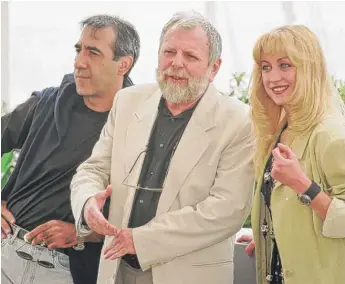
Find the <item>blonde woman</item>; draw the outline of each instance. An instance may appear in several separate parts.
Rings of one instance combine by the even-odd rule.
[[[345,119],[343,111],[344,104],[333,91],[331,82],[327,73],[325,59],[317,37],[306,26],[296,25],[281,27],[261,36],[256,42],[253,52],[255,62],[250,100],[254,128],[258,144],[255,156],[256,180],[256,191],[252,213],[252,221],[254,240],[247,248],[248,255],[255,246],[257,271],[257,283],[294,284],[338,284],[345,283]],[[249,236],[240,238],[250,241]]]

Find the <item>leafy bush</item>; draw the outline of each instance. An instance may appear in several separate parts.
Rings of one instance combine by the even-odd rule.
[[[229,95],[231,96],[235,96],[236,97],[242,101],[248,104],[249,102],[249,84],[250,76],[244,72],[235,72],[237,73],[233,73],[231,78],[230,79],[230,91]],[[345,102],[345,81],[344,81],[340,79],[336,79],[333,75],[332,79],[334,86],[340,95],[343,101]]]

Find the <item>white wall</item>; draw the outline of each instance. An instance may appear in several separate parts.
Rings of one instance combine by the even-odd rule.
[[[135,83],[155,82],[154,70],[156,66],[159,35],[162,27],[176,11],[195,9],[210,18],[219,30],[223,38],[223,65],[216,79],[216,86],[223,91],[229,91],[229,80],[232,73],[243,71],[250,72],[252,65],[251,51],[254,42],[260,34],[277,26],[285,24],[288,19],[284,13],[281,2],[198,2],[45,2],[9,2],[9,27],[8,48],[9,70],[4,70],[2,65],[2,72],[8,72],[9,80],[1,84],[8,84],[8,96],[2,94],[3,98],[8,100],[9,109],[26,100],[32,91],[59,84],[64,74],[73,71],[74,45],[79,38],[80,30],[78,23],[85,17],[98,13],[106,13],[119,15],[131,22],[135,25],[141,38],[141,52],[139,60],[132,72],[132,78]],[[344,57],[345,43],[345,22],[343,14],[345,7],[345,2],[321,2],[317,3],[293,2],[295,23],[305,23],[316,32],[322,42],[331,72],[341,78],[345,79],[345,61]]]

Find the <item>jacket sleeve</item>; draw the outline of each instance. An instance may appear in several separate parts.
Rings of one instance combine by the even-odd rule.
[[[253,138],[251,134],[251,128],[249,120],[242,128],[235,137],[222,152],[218,165],[215,181],[210,189],[208,197],[194,206],[186,206],[179,210],[164,213],[157,216],[149,223],[141,227],[133,229],[133,238],[136,251],[140,264],[143,270],[168,262],[177,257],[208,247],[224,240],[236,234],[240,229],[249,213],[252,201],[254,178],[252,159],[253,149]]]
[[[323,236],[331,238],[345,238],[345,138],[333,140],[326,146],[322,156],[322,160],[321,164],[323,173],[327,183],[328,191],[333,199],[328,209],[326,217],[323,224]]]
[[[1,121],[1,156],[5,153],[12,151],[14,149],[20,149],[25,141],[30,129],[35,110],[38,102],[40,98],[34,93],[27,101],[20,105],[15,108],[12,112],[2,116]]]

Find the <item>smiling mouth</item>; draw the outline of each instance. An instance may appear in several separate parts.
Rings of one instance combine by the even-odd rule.
[[[276,87],[272,88],[273,93],[276,94],[281,94],[285,92],[289,87],[290,86],[282,86],[280,87]]]
[[[175,82],[186,82],[188,79],[176,76],[174,76],[168,75],[168,79]]]

